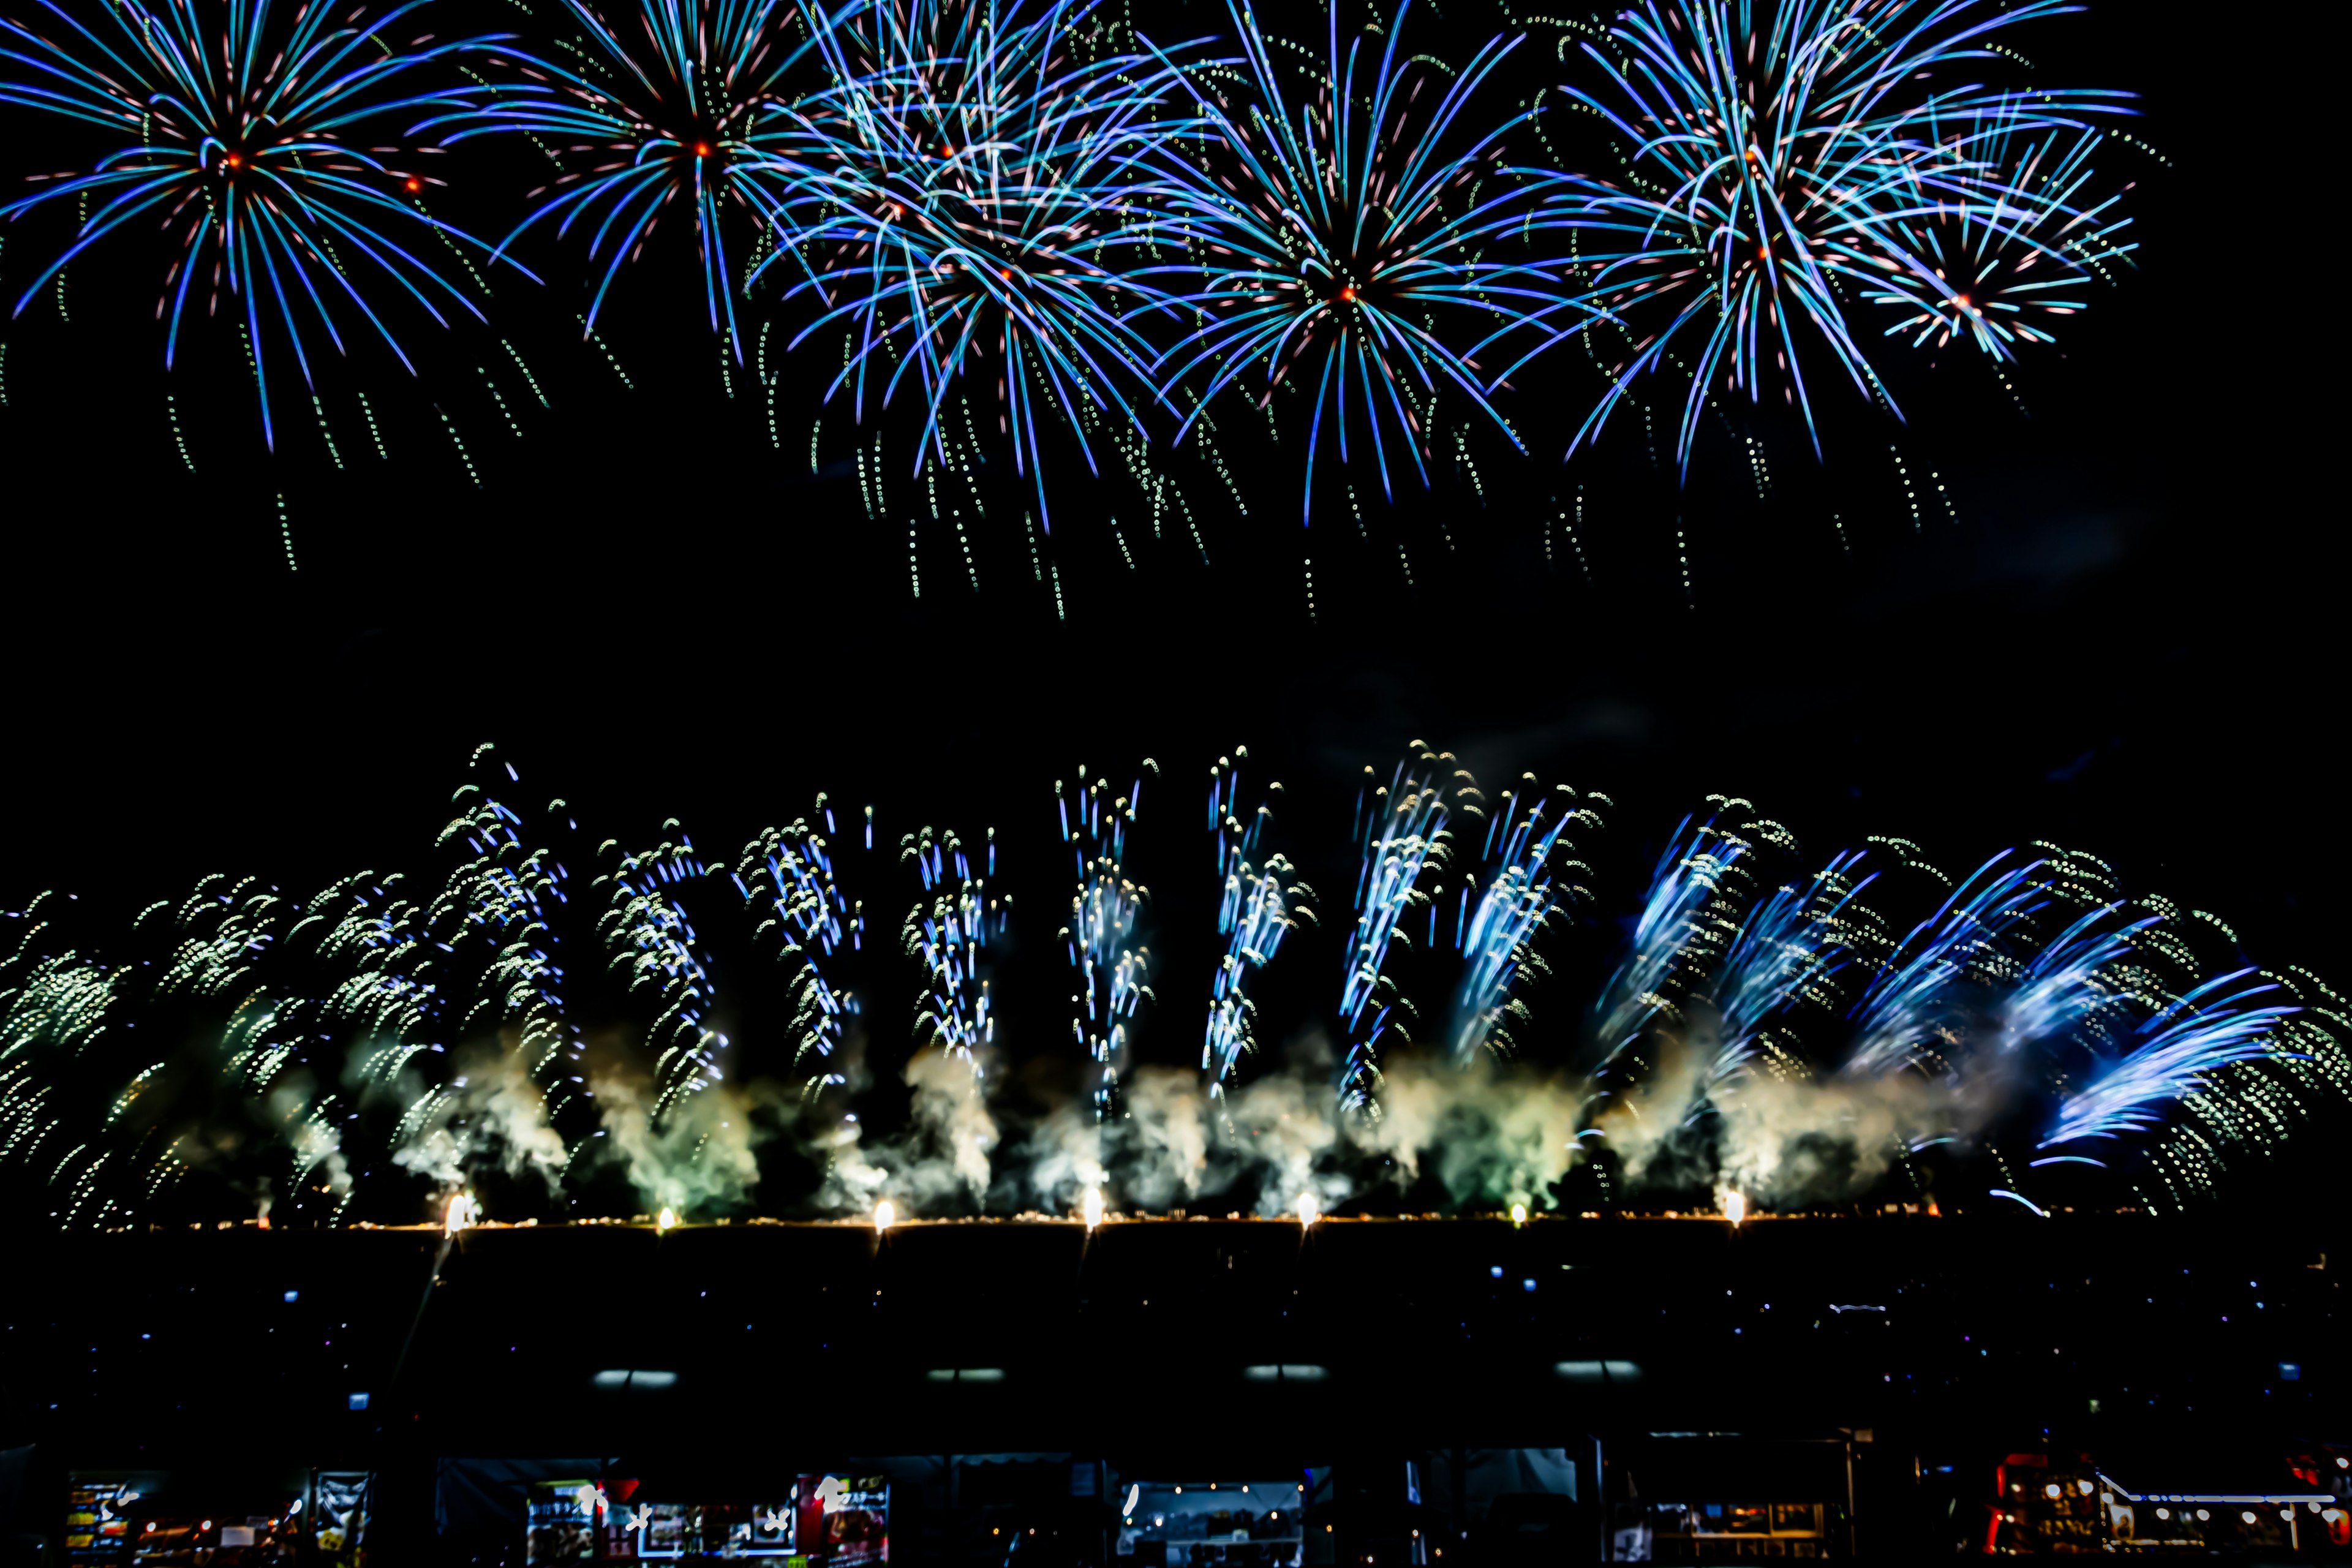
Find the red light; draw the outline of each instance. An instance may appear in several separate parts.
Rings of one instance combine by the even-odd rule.
[[[1343,301],[1353,302],[1356,297],[1354,290],[1351,286],[1342,288],[1339,297]]]
[[[234,153],[226,154],[226,161],[228,167],[235,168],[241,166],[241,157]]]
[[[421,191],[421,180],[415,176],[410,176],[404,182],[405,188],[412,193]]]
[[[711,148],[708,142],[698,142],[693,150],[698,157],[708,157],[711,155]]]

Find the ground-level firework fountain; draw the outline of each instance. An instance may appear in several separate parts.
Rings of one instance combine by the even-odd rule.
[[[1237,1213],[1278,1216],[1674,1208],[1740,1216],[1878,1200],[2176,1208],[2212,1184],[2235,1148],[2266,1149],[2352,1084],[2338,998],[2307,971],[2256,969],[2217,921],[2124,891],[2097,859],[2041,845],[2004,852],[1955,879],[1897,837],[1816,858],[1746,802],[1719,796],[1670,836],[1644,889],[1600,888],[1590,858],[1621,813],[1609,797],[1526,778],[1489,794],[1450,755],[1417,744],[1386,776],[1369,771],[1344,840],[1244,791],[1245,752],[1213,765],[1199,889],[1223,950],[1197,973],[1178,973],[1174,898],[1136,879],[1156,834],[1178,855],[1188,830],[1153,810],[1155,762],[1118,786],[1083,768],[1026,822],[971,841],[926,826],[891,837],[827,801],[730,855],[706,855],[677,822],[643,848],[596,837],[564,800],[526,816],[516,770],[482,747],[425,878],[359,873],[305,898],[223,876],[121,918],[68,893],[40,893],[14,914],[0,988],[0,1152],[37,1213],[67,1229],[264,1216],[276,1225],[530,1218],[853,1216],[879,1229],[919,1217]],[[1067,913],[1049,948],[1014,892],[1058,829]],[[1206,1044],[1153,1050],[1181,993],[1208,997]],[[1017,970],[1023,938],[1068,959],[1058,981]],[[893,900],[909,907],[898,949],[867,939]],[[1605,978],[1573,995],[1557,972],[1580,965]],[[1634,908],[1616,935],[1600,915]]]

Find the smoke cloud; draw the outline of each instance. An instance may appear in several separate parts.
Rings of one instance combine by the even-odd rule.
[[[1586,1092],[1582,1080],[1495,1061],[1482,1055],[1465,1070],[1429,1058],[1403,1057],[1391,1063],[1384,1076],[1376,1115],[1350,1127],[1355,1145],[1391,1160],[1397,1184],[1408,1185],[1430,1169],[1455,1205],[1554,1206],[1550,1190],[1581,1156],[1576,1135]]]
[[[2021,1089],[2012,1063],[1980,1052],[1964,1056],[1943,1076],[1905,1071],[1882,1077],[1810,1076],[1784,1062],[1756,1063],[1710,1089],[1707,1080],[1715,1048],[1703,1031],[1689,1040],[1663,1036],[1656,1039],[1657,1066],[1639,1085],[1615,1100],[1597,1121],[1631,1186],[1735,1189],[1750,1202],[1784,1209],[1848,1199],[1868,1189],[1909,1151],[1933,1139],[1973,1140],[2010,1108]]]
[[[856,1212],[870,1209],[878,1197],[888,1196],[908,1212],[952,1204],[982,1205],[992,1188],[992,1158],[1002,1136],[985,1098],[983,1082],[970,1062],[941,1051],[923,1050],[910,1059],[902,1076],[912,1091],[910,1124],[903,1135],[866,1148],[863,1125],[844,1117],[806,1135],[810,1149],[826,1163],[826,1178],[818,1202],[830,1210]]]
[[[549,1121],[544,1095],[518,1055],[489,1047],[466,1055],[448,1088],[436,1096],[393,1152],[394,1162],[446,1189],[465,1185],[471,1173],[488,1158],[509,1175],[536,1174],[551,1193],[559,1191],[569,1152]]]
[[[657,1121],[652,1113],[654,1092],[650,1082],[615,1068],[592,1076],[591,1084],[612,1149],[607,1158],[617,1160],[649,1209],[672,1208],[682,1215],[740,1206],[760,1180],[756,1151],[769,1134],[761,1116],[772,1098],[761,1086],[717,1082],[671,1101]]]

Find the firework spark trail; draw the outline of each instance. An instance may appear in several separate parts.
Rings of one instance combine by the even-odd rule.
[[[58,43],[14,19],[0,19],[0,100],[96,126],[124,139],[84,173],[58,176],[35,194],[0,208],[8,220],[69,200],[85,211],[73,242],[36,276],[15,307],[19,314],[74,258],[115,234],[161,220],[172,253],[156,313],[165,323],[165,367],[175,364],[192,290],[214,316],[226,289],[250,353],[266,442],[274,449],[271,344],[281,338],[310,388],[319,338],[343,354],[343,323],[365,322],[413,374],[415,366],[361,281],[368,279],[447,326],[446,308],[485,319],[468,293],[416,249],[427,237],[486,251],[470,235],[425,213],[418,199],[431,178],[413,161],[419,119],[478,106],[472,91],[419,86],[434,68],[497,48],[507,36],[404,41],[399,30],[424,8],[420,0],[380,13],[231,0],[215,26],[193,0],[110,4],[94,29],[52,0],[37,0],[68,41]]]
[[[475,750],[473,767],[491,786],[467,783],[453,797],[460,811],[441,831],[436,847],[469,852],[422,906],[394,900],[362,879],[340,886],[311,904],[322,955],[336,952],[353,966],[331,1009],[313,1017],[298,994],[287,1006],[296,1030],[322,1043],[354,1034],[371,1042],[358,1077],[379,1091],[414,1092],[407,1068],[420,1053],[445,1054],[460,1039],[497,1040],[496,1047],[470,1047],[454,1058],[455,1077],[414,1095],[403,1115],[394,1162],[434,1180],[444,1200],[469,1184],[475,1169],[492,1161],[509,1173],[532,1171],[553,1191],[571,1156],[551,1119],[570,1099],[580,1049],[564,1026],[563,977],[554,927],[566,874],[549,848],[526,848],[518,815],[494,794],[499,771],[510,784],[520,777],[485,745]]]
[[[1820,453],[1813,394],[1801,367],[1805,350],[1826,354],[1864,399],[1886,395],[1851,327],[1840,289],[1933,299],[1937,314],[1966,310],[1965,291],[1915,244],[1920,226],[1954,225],[2031,247],[2037,231],[2097,223],[2100,210],[2068,207],[2074,188],[2039,171],[2036,137],[2085,127],[2087,116],[2126,112],[2122,94],[2095,89],[2005,89],[1970,82],[1995,32],[2072,9],[2061,0],[2037,0],[2000,11],[1969,0],[1895,0],[1868,9],[1836,0],[1783,0],[1759,26],[1748,5],[1722,0],[1652,0],[1621,14],[1603,48],[1581,46],[1608,88],[1601,96],[1567,84],[1565,93],[1612,126],[1626,149],[1630,174],[1622,186],[1581,178],[1560,189],[1561,218],[1578,226],[1590,301],[1628,322],[1624,358],[1606,368],[1612,384],[1569,444],[1570,452],[1595,437],[1638,377],[1679,361],[1677,349],[1696,340],[1676,447],[1685,474],[1702,414],[1717,388],[1745,389],[1755,402],[1775,388],[1801,413]]]
[[[1590,321],[1585,306],[1560,294],[1553,277],[1560,263],[1532,244],[1569,222],[1568,210],[1539,200],[1559,175],[1502,163],[1502,145],[1532,110],[1488,125],[1465,116],[1472,100],[1519,40],[1491,39],[1439,92],[1425,116],[1415,112],[1427,78],[1399,44],[1410,4],[1400,5],[1369,79],[1360,79],[1360,37],[1340,54],[1339,10],[1330,10],[1326,71],[1313,95],[1293,107],[1250,6],[1229,0],[1251,79],[1231,96],[1207,74],[1184,79],[1213,136],[1197,155],[1165,159],[1166,233],[1190,247],[1192,262],[1144,270],[1190,276],[1176,306],[1211,317],[1159,357],[1163,388],[1202,376],[1204,393],[1178,432],[1179,442],[1213,395],[1263,367],[1262,400],[1302,365],[1315,376],[1301,518],[1310,521],[1317,457],[1326,417],[1333,423],[1342,466],[1350,461],[1350,431],[1360,419],[1384,492],[1391,497],[1390,447],[1401,445],[1425,488],[1440,387],[1456,388],[1523,451],[1519,438],[1488,400],[1500,383],[1478,364],[1486,350],[1523,332],[1557,340]],[[1448,210],[1448,198],[1467,190],[1462,210]],[[1565,312],[1578,322],[1564,329],[1549,320]]]
[[[2158,1124],[2157,1106],[2204,1091],[2212,1074],[2231,1064],[2260,1059],[2274,1052],[2276,1026],[2298,1009],[2285,1003],[2252,1004],[2279,991],[2267,982],[2239,985],[2253,971],[2248,968],[2210,979],[2141,1024],[2125,1054],[2061,1105],[2056,1121],[2039,1146],[2046,1150],[2089,1139],[2111,1139]]]
[[[1852,901],[1874,879],[1853,877],[1862,858],[1859,852],[1843,852],[1805,883],[1783,885],[1756,905],[1742,921],[1710,987],[1720,1029],[1717,1048],[1707,1075],[1710,1085],[1727,1084],[1754,1058],[1766,1021],[1801,1000],[1827,1003],[1830,984],[1843,966],[1852,945],[1846,924]]]
[[[531,227],[553,218],[559,238],[583,222],[592,225],[589,258],[602,267],[583,324],[589,335],[623,267],[640,253],[665,215],[682,206],[689,211],[709,320],[740,363],[743,353],[735,301],[749,283],[728,248],[726,214],[742,208],[761,232],[786,232],[800,168],[792,161],[791,76],[812,45],[787,36],[795,15],[784,0],[638,0],[611,24],[586,0],[562,0],[587,47],[564,43],[580,63],[577,70],[539,56],[518,54],[488,100],[438,119],[452,143],[498,132],[527,135],[559,168],[554,183],[530,194],[537,205],[498,247],[501,256]]]
[[[1285,937],[1306,917],[1313,896],[1287,858],[1276,853],[1259,862],[1257,846],[1271,812],[1261,801],[1244,826],[1240,816],[1240,764],[1247,760],[1246,748],[1239,748],[1212,770],[1210,814],[1222,885],[1217,928],[1228,940],[1213,982],[1200,1067],[1209,1077],[1211,1097],[1222,1100],[1240,1057],[1254,1047],[1253,1022],[1256,1009],[1247,994],[1251,979],[1275,958]],[[1279,784],[1268,783],[1268,795],[1280,791]]]
[[[1686,816],[1676,829],[1654,868],[1627,955],[1603,993],[1596,1027],[1604,1069],[1665,1004],[1663,992],[1678,964],[1711,968],[1712,949],[1727,933],[1726,922],[1718,918],[1722,885],[1750,851],[1748,841],[1718,827],[1716,816],[1696,826]]]
[[[1113,795],[1103,775],[1088,782],[1081,765],[1074,791],[1056,781],[1055,795],[1062,837],[1073,848],[1077,878],[1069,922],[1059,933],[1083,991],[1074,998],[1073,1032],[1077,1042],[1102,1068],[1094,1100],[1098,1119],[1114,1115],[1128,1054],[1129,1027],[1141,1003],[1151,998],[1149,949],[1134,942],[1135,926],[1149,891],[1128,878],[1123,869],[1126,833],[1139,814],[1140,773],[1128,795]],[[1156,773],[1158,765],[1147,757],[1143,768]]]
[[[1058,0],[1026,18],[998,1],[904,0],[811,19],[815,45],[833,80],[779,118],[795,216],[762,268],[787,262],[804,273],[787,294],[814,293],[821,310],[793,341],[838,328],[848,331],[846,360],[824,395],[850,389],[854,417],[864,420],[870,381],[886,407],[907,383],[919,384],[926,408],[912,471],[931,461],[952,467],[945,416],[951,393],[984,362],[994,360],[1016,470],[1033,480],[1040,525],[1052,533],[1040,415],[1060,418],[1075,437],[1090,472],[1099,472],[1088,427],[1108,410],[1139,439],[1151,349],[1130,316],[1168,301],[1134,258],[1157,242],[1149,214],[1155,150],[1195,133],[1192,121],[1169,112],[1181,69],[1171,56],[1128,51],[1087,61],[1075,52],[1094,0]]]
[[[971,1066],[975,1076],[984,1076],[987,1051],[995,1040],[988,983],[982,967],[992,933],[1002,935],[1011,921],[1009,901],[988,895],[987,879],[993,874],[994,835],[990,829],[986,860],[976,874],[961,843],[951,831],[936,835],[927,826],[902,842],[901,859],[914,862],[928,899],[910,909],[901,934],[906,950],[920,963],[929,984],[915,1021],[919,1037]]]
[[[908,1131],[868,1133],[856,1116],[852,997],[836,969],[860,948],[863,921],[839,889],[829,808],[753,838],[733,873],[752,951],[782,953],[798,1070],[814,1067],[798,1136],[830,1153],[824,1204],[891,1194],[908,1214],[1109,1184],[1152,1205],[1252,1179],[1268,1213],[1309,1192],[1327,1206],[1425,1167],[1462,1200],[1542,1201],[1572,1163],[1596,1152],[1628,1185],[1701,1177],[1766,1208],[1843,1200],[1891,1173],[1952,1180],[2022,1130],[2052,1183],[2129,1154],[2132,1190],[2151,1204],[2208,1189],[2233,1150],[2269,1151],[2316,1106],[2352,1094],[2352,1018],[2315,978],[2205,963],[2225,924],[2153,896],[2125,903],[2102,863],[2045,844],[1998,857],[1956,885],[1904,840],[1876,841],[1900,864],[1874,880],[1854,853],[1778,886],[1755,870],[1795,842],[1734,798],[1677,829],[1647,889],[1633,944],[1592,1017],[1632,1007],[1603,1081],[1500,1060],[1512,984],[1571,865],[1569,833],[1603,797],[1499,796],[1490,810],[1452,755],[1416,747],[1383,790],[1366,789],[1349,835],[1362,859],[1346,987],[1351,1063],[1337,1094],[1318,1066],[1237,1074],[1255,1028],[1253,978],[1307,911],[1294,870],[1246,829],[1237,752],[1212,781],[1224,954],[1200,1068],[1125,1060],[1149,957],[1134,940],[1142,895],[1123,871],[1138,798],[1095,776],[1059,795],[1081,889],[1064,938],[1084,985],[1074,1026],[1102,1070],[1087,1100],[1055,1110],[1006,1167],[979,1067],[995,1013],[982,958],[1007,928],[990,858],[940,832],[906,840],[926,897],[904,931],[924,974]],[[365,871],[299,900],[249,878],[211,876],[107,935],[69,898],[46,894],[15,914],[0,965],[0,1157],[55,1221],[75,1230],[241,1211],[287,1223],[341,1221],[364,1185],[373,1214],[406,1215],[402,1179],[426,1184],[436,1210],[537,1177],[557,1212],[589,1200],[595,1172],[624,1174],[649,1209],[738,1210],[760,1175],[751,1114],[790,1099],[716,1033],[715,967],[694,924],[723,878],[682,831],[634,854],[607,840],[589,900],[501,797],[515,775],[484,748],[436,842],[440,875],[424,892]],[[1424,939],[1465,955],[1444,1040],[1377,1065],[1381,1020],[1408,1003],[1386,965],[1388,943]],[[565,952],[602,952],[619,1006],[597,1021],[593,1084],[582,1029],[598,965],[570,973]],[[1479,876],[1444,898],[1434,880],[1475,848]],[[1932,886],[1927,919],[1889,926],[1884,915]],[[2000,1190],[2055,1202],[2018,1171]]]
[[[1533,944],[1551,915],[1563,911],[1554,902],[1548,863],[1565,829],[1575,824],[1598,828],[1599,816],[1576,806],[1574,790],[1561,784],[1553,800],[1522,800],[1520,792],[1505,791],[1503,815],[1489,821],[1480,858],[1486,868],[1483,889],[1475,872],[1465,881],[1460,895],[1454,944],[1466,961],[1454,999],[1450,1053],[1457,1066],[1466,1066],[1484,1049],[1507,1058],[1510,1042],[1506,1016],[1527,1016],[1526,1005],[1510,994],[1521,972],[1544,965]],[[1569,862],[1562,869],[1591,873],[1580,862]],[[1532,774],[1522,779],[1529,794],[1537,787]],[[1547,826],[1544,818],[1553,806],[1558,812]],[[1570,896],[1586,891],[1572,886]]]
[[[2049,889],[2036,876],[2045,864],[2038,858],[1995,870],[2014,853],[2006,849],[1990,859],[1954,890],[1938,910],[1901,939],[1850,1012],[1857,1039],[1844,1069],[1851,1076],[1879,1076],[1910,1060],[1944,1026],[1962,983],[1990,984],[2008,937],[2048,902]]]
[[[2155,914],[2118,923],[2118,906],[2108,902],[2086,912],[2028,960],[2000,1005],[2000,1047],[2008,1052],[2084,1030],[2097,1016],[2128,999],[2130,993],[2116,980],[2116,968],[2134,954],[2137,939],[2161,923]]]
[[[1389,784],[1360,792],[1357,807],[1360,869],[1355,893],[1356,918],[1339,996],[1339,1016],[1349,1044],[1338,1083],[1342,1105],[1352,1110],[1369,1108],[1379,1081],[1379,1043],[1401,998],[1384,973],[1392,942],[1412,941],[1399,928],[1403,916],[1414,907],[1433,907],[1431,897],[1417,889],[1424,871],[1442,871],[1448,857],[1450,808],[1443,792],[1439,765],[1453,759],[1415,742],[1410,760],[1399,763]],[[1364,1015],[1384,993],[1388,997],[1367,1026]]]
[[[1237,747],[1231,757],[1222,757],[1212,769],[1207,818],[1214,847],[1216,869],[1227,892],[1220,906],[1218,924],[1219,934],[1230,934],[1240,916],[1240,871],[1256,859],[1258,840],[1270,816],[1270,805],[1262,800],[1245,822],[1242,817],[1239,795],[1243,765],[1249,760],[1246,747]],[[1279,792],[1280,784],[1272,783],[1267,793]]]
[[[620,851],[614,869],[595,880],[609,885],[607,908],[596,922],[605,942],[608,969],[621,973],[631,994],[647,989],[659,1008],[648,1032],[648,1045],[656,1050],[654,1117],[656,1121],[680,1100],[723,1079],[719,1056],[729,1041],[704,1024],[716,990],[700,955],[690,915],[668,889],[712,874],[682,830],[676,840],[666,840],[648,851]],[[603,848],[618,848],[610,839]],[[673,818],[664,828],[680,826]]]
[[[844,1081],[830,1068],[845,1041],[845,1028],[859,1010],[856,997],[828,976],[828,964],[842,949],[862,950],[863,908],[853,908],[839,886],[829,845],[836,818],[822,795],[816,805],[816,822],[799,817],[782,827],[763,829],[740,854],[731,879],[749,908],[763,915],[753,935],[756,942],[774,931],[779,959],[793,964],[795,1068],[814,1067],[811,1093]]]

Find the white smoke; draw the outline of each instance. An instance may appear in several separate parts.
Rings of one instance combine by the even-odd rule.
[[[1678,1183],[1708,1173],[1714,1130],[1694,1129],[1688,1121],[1701,1097],[1711,1053],[1674,1037],[1661,1035],[1647,1043],[1657,1057],[1656,1066],[1630,1089],[1612,1099],[1594,1122],[1619,1160],[1622,1178],[1630,1184]]]
[[[548,1120],[545,1096],[518,1055],[489,1047],[467,1055],[448,1087],[435,1097],[428,1110],[394,1150],[394,1163],[425,1176],[442,1189],[462,1187],[487,1159],[509,1175],[537,1174],[551,1193],[559,1191],[569,1151]]]
[[[984,1081],[969,1060],[937,1050],[922,1050],[908,1063],[903,1079],[912,1090],[911,1122],[903,1135],[866,1147],[864,1128],[855,1121],[808,1119],[818,1130],[805,1135],[812,1152],[825,1163],[826,1173],[819,1205],[833,1211],[863,1212],[887,1195],[907,1214],[951,1203],[982,1204],[990,1190],[999,1131],[986,1101]]]
[[[1202,1089],[1200,1074],[1180,1069],[1144,1068],[1132,1074],[1127,1085],[1128,1120],[1123,1123],[1121,1190],[1126,1201],[1150,1210],[1181,1206],[1205,1191],[1211,1176],[1210,1160],[1213,1138],[1212,1102]]]
[[[1587,1090],[1582,1081],[1479,1057],[1466,1069],[1428,1058],[1407,1056],[1393,1059],[1383,1075],[1376,1115],[1350,1124],[1349,1138],[1356,1147],[1389,1158],[1399,1185],[1410,1184],[1430,1167],[1455,1205],[1553,1206],[1550,1190],[1581,1156],[1576,1133]]]
[[[1709,1087],[1712,1042],[1660,1036],[1654,1041],[1656,1068],[1596,1120],[1631,1186],[1713,1187],[1740,1193],[1749,1203],[1784,1208],[1845,1200],[1871,1187],[1910,1151],[1934,1139],[1970,1140],[2010,1106],[2021,1087],[2014,1061],[1981,1053],[1963,1054],[1939,1077],[1911,1069],[1874,1076],[1811,1077],[1786,1061],[1756,1063]]]
[[[1258,1178],[1260,1214],[1276,1215],[1294,1211],[1299,1196],[1311,1193],[1327,1213],[1351,1194],[1355,1184],[1334,1161],[1341,1141],[1341,1122],[1331,1084],[1290,1073],[1256,1079],[1226,1096],[1233,1152]]]
[[[918,1053],[906,1068],[905,1079],[913,1090],[913,1138],[930,1155],[929,1164],[943,1160],[952,1182],[977,1201],[985,1195],[991,1182],[991,1157],[1000,1139],[996,1124],[985,1102],[983,1079],[970,1062],[940,1051],[926,1050]]]
[[[649,1209],[672,1208],[681,1215],[740,1206],[761,1179],[755,1149],[768,1135],[758,1115],[769,1100],[760,1086],[714,1082],[670,1101],[656,1121],[652,1112],[651,1084],[620,1070],[611,1069],[592,1077],[591,1086],[611,1148],[609,1158],[617,1159]]]

